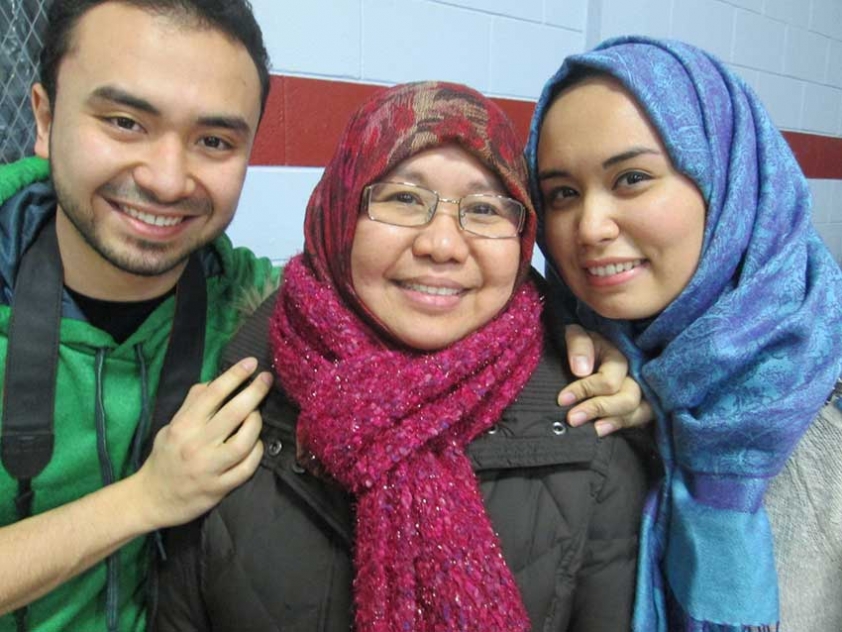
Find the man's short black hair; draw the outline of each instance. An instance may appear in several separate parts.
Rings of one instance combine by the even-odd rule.
[[[257,69],[261,86],[261,116],[265,106],[269,91],[269,60],[259,25],[254,17],[249,0],[54,0],[48,12],[48,23],[40,59],[40,80],[48,96],[51,109],[55,104],[58,69],[71,44],[74,28],[82,16],[92,8],[110,2],[117,2],[149,12],[185,20],[188,25],[218,30],[243,45],[251,57]]]

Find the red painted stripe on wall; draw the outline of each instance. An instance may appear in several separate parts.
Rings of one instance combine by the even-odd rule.
[[[330,159],[340,135],[350,116],[363,101],[384,88],[380,86],[328,80],[275,75],[271,77],[272,88],[251,158],[251,165],[286,166],[323,166]],[[807,177],[819,179],[842,179],[842,138],[787,131],[783,133]],[[493,98],[510,117],[525,143],[534,106],[534,102]]]

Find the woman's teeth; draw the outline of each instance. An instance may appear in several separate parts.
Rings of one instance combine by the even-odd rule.
[[[587,268],[588,272],[592,275],[600,277],[610,276],[633,269],[642,263],[642,258],[637,260],[623,263],[610,264],[603,266]]]
[[[148,225],[162,227],[168,227],[173,226],[183,221],[184,217],[174,216],[161,216],[143,212],[128,206],[120,206],[120,209],[129,216]]]
[[[457,288],[434,286],[425,285],[413,283],[403,283],[403,286],[408,289],[426,294],[442,296],[451,296],[459,294],[462,290]]]

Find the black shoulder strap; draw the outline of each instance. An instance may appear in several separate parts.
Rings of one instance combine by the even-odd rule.
[[[51,458],[54,444],[53,423],[59,338],[59,327],[55,326],[60,319],[63,284],[63,269],[58,249],[54,219],[41,230],[35,241],[22,258],[16,281],[9,331],[4,383],[2,429],[0,436],[0,452],[5,469],[16,479],[28,481],[41,472]],[[26,508],[19,505],[18,512]]]
[[[30,481],[50,462],[54,444],[53,421],[59,339],[59,327],[55,324],[60,321],[63,281],[63,269],[58,249],[54,218],[44,226],[36,239],[22,257],[16,280],[8,336],[3,395],[3,411],[0,430],[0,457],[6,470],[18,480],[18,494],[15,500],[16,511],[20,520],[31,515],[34,495]],[[26,631],[28,607],[15,610],[16,629],[21,632]]]
[[[143,454],[144,458],[150,453],[156,433],[168,423],[179,409],[192,385],[200,381],[203,362],[206,331],[207,309],[207,289],[204,273],[198,252],[190,257],[177,286],[174,320],[159,382],[150,431],[148,435]]]

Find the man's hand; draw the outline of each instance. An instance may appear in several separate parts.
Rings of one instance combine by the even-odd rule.
[[[193,386],[174,419],[157,434],[151,454],[136,475],[138,506],[150,522],[149,530],[178,525],[191,520],[213,507],[229,492],[247,480],[255,471],[264,452],[259,438],[262,422],[257,408],[272,386],[273,379],[270,373],[262,373],[240,392],[230,397],[255,371],[258,362],[253,358],[246,358],[211,382]]]
[[[29,603],[106,557],[133,539],[156,529],[184,523],[209,510],[229,492],[249,478],[258,466],[263,450],[259,437],[262,422],[257,408],[272,386],[272,374],[262,373],[235,396],[230,397],[256,370],[257,362],[252,358],[242,361],[212,382],[193,386],[175,418],[157,434],[151,455],[137,473],[67,504],[0,528],[0,615]]]
[[[619,429],[644,425],[652,421],[654,416],[651,406],[643,399],[640,387],[628,374],[628,363],[622,353],[600,334],[589,332],[578,325],[568,325],[565,330],[565,336],[571,370],[580,379],[566,386],[559,394],[558,403],[563,406],[573,406],[566,417],[571,426],[578,426],[595,419],[595,428],[599,436],[605,436]],[[599,370],[593,374],[595,361]]]

